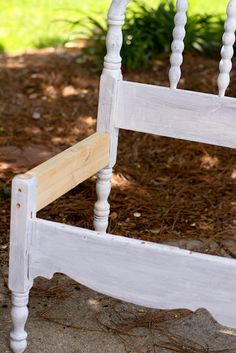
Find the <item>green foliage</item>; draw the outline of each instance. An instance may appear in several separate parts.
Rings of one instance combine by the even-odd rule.
[[[0,48],[1,52],[9,52],[23,50],[29,48],[33,48],[42,42],[44,47],[47,41],[45,37],[61,37],[62,41],[67,38],[65,35],[66,29],[55,20],[68,18],[72,20],[76,20],[84,14],[87,16],[94,16],[95,13],[99,13],[101,19],[101,14],[106,14],[111,0],[88,0],[84,1],[72,0],[4,0],[0,1],[0,42],[3,48]],[[217,12],[224,14],[228,0],[189,0],[190,13],[205,13],[209,14]],[[154,4],[158,4],[161,0],[145,0],[145,4],[149,5]],[[132,0],[129,7],[134,10],[136,7]],[[53,41],[49,40],[49,45],[53,44]],[[83,25],[77,27],[83,30]],[[57,46],[57,40],[55,44]]]
[[[186,28],[185,48],[188,50],[195,50],[205,55],[213,57],[219,56],[222,43],[222,37],[224,30],[224,21],[221,15],[213,15],[205,14],[203,15],[199,14],[196,14],[189,16],[188,21]]]
[[[151,64],[157,59],[158,55],[171,52],[172,33],[174,25],[175,3],[173,0],[163,0],[155,7],[149,6],[140,1],[135,1],[136,5],[128,10],[126,21],[123,29],[124,43],[121,52],[124,67],[128,69],[134,69],[143,68]],[[185,46],[186,50],[194,50],[211,56],[219,54],[220,48],[222,43],[221,39],[223,32],[223,20],[220,15],[200,14],[192,14],[188,14],[188,22],[186,28]],[[87,45],[78,61],[91,61],[95,68],[101,67],[103,58],[106,50],[105,45],[105,38],[107,29],[105,24],[93,17],[89,17],[85,25],[87,29],[92,28],[89,36]]]
[[[67,41],[67,40],[60,36],[47,36],[45,35],[41,37],[34,41],[34,47],[38,49],[48,48],[51,47],[56,48],[63,47]]]
[[[0,201],[3,200],[5,200],[10,199],[11,195],[11,189],[7,187],[2,187],[4,188],[0,189]]]

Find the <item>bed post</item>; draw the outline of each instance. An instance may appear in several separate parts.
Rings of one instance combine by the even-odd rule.
[[[99,107],[98,107],[97,130],[99,132],[108,132],[110,136],[110,157],[108,166],[100,171],[97,175],[97,182],[96,186],[97,198],[94,209],[94,227],[96,231],[102,232],[106,232],[108,224],[108,219],[110,211],[110,207],[108,200],[111,188],[111,183],[112,169],[116,161],[118,137],[118,129],[114,127],[113,116],[113,111],[116,100],[117,83],[122,80],[120,51],[122,46],[123,39],[122,34],[122,26],[124,23],[124,13],[129,0],[113,0],[108,15],[108,25],[109,27],[106,39],[107,53],[104,59],[104,66],[100,82]]]
[[[36,195],[36,178],[25,175],[19,175],[13,179],[12,189],[11,212],[10,252],[9,277],[9,287],[12,292],[12,308],[11,312],[13,328],[10,334],[10,347],[14,353],[23,353],[27,346],[27,334],[24,328],[28,315],[28,310],[27,306],[29,297],[29,291],[32,286],[32,282],[29,277],[29,257],[30,235],[31,230],[29,220],[35,217]]]
[[[218,86],[219,97],[224,97],[227,89],[230,83],[230,73],[232,69],[232,58],[234,54],[235,34],[236,26],[236,22],[235,18],[236,14],[236,0],[230,0],[227,7],[227,17],[224,26],[224,32],[222,40],[223,44],[221,51],[221,60],[219,66],[219,71],[220,71],[217,82]]]
[[[186,15],[188,7],[188,0],[176,0],[176,13],[174,19],[174,24],[175,24],[173,32],[173,40],[171,45],[171,49],[172,53],[170,59],[171,67],[169,71],[169,75],[170,87],[172,89],[176,89],[181,77],[181,66],[183,62],[183,58],[184,42],[184,38],[186,33],[185,30],[185,26],[187,22],[187,15]]]

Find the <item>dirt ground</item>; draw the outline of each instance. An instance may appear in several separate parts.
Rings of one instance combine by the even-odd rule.
[[[112,181],[113,186],[110,198],[111,210],[109,232],[156,242],[170,243],[181,247],[218,255],[236,257],[236,196],[235,192],[236,172],[236,154],[235,150],[126,131],[120,131],[120,138],[118,158]],[[2,264],[7,263],[9,229],[10,189],[11,180],[14,175],[25,171],[84,138],[95,131],[98,94],[99,75],[92,74],[90,69],[75,62],[78,54],[74,51],[63,51],[44,50],[16,56],[0,56],[0,248],[1,252],[0,259]],[[41,211],[39,217],[92,228],[93,206],[96,199],[95,190],[95,176]],[[185,59],[180,87],[192,90],[217,93],[216,81],[218,72],[218,62],[188,54]],[[162,59],[149,71],[142,72],[124,73],[125,79],[168,86],[168,59]],[[236,71],[233,70],[230,88],[227,94],[236,97]]]

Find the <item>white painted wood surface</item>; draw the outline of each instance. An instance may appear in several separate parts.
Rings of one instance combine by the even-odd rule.
[[[90,288],[119,299],[153,308],[187,308],[195,310],[200,307],[206,307],[218,321],[225,325],[236,327],[235,303],[236,299],[236,260],[191,252],[177,248],[108,234],[104,236],[97,232],[48,221],[37,219],[32,221],[34,230],[30,258],[30,275],[32,279],[38,276],[49,278],[56,272],[62,272]]]
[[[109,167],[112,168],[116,162],[118,138],[119,131],[114,125],[114,108],[116,100],[117,84],[122,79],[121,66],[121,59],[120,52],[123,40],[122,31],[122,27],[124,23],[124,13],[129,0],[116,0],[113,1],[109,10],[107,22],[108,22],[108,32],[106,38],[106,44],[107,52],[104,61],[104,66],[100,81],[99,100],[98,105],[97,128],[97,132],[109,132],[110,136],[110,154]]]
[[[24,328],[28,313],[27,307],[29,291],[37,275],[51,278],[56,271],[64,273],[94,290],[133,303],[155,308],[177,308],[182,307],[195,310],[200,307],[206,307],[218,321],[225,325],[236,327],[235,303],[236,299],[236,264],[235,260],[191,252],[177,248],[106,234],[110,207],[108,201],[111,186],[110,179],[116,160],[119,128],[235,148],[236,144],[236,99],[223,97],[228,86],[236,24],[236,0],[229,0],[218,82],[219,96],[175,89],[180,79],[186,20],[187,0],[177,0],[177,10],[173,35],[171,66],[169,74],[171,89],[167,88],[122,81],[120,52],[122,44],[122,27],[128,0],[113,0],[108,15],[108,32],[106,40],[107,49],[100,86],[97,126],[97,134],[75,146],[26,174],[15,178],[13,182],[12,197],[9,284],[12,291],[12,315],[13,327],[10,344],[13,353],[22,353],[26,347],[26,333]],[[94,231],[43,220],[36,218],[36,211],[48,204],[99,170],[96,190],[98,198],[94,210]]]
[[[95,230],[102,232],[106,232],[110,210],[110,206],[108,202],[108,198],[110,193],[111,187],[110,179],[112,175],[112,169],[116,161],[119,129],[115,127],[114,120],[114,109],[117,98],[117,83],[122,80],[120,51],[122,46],[123,39],[122,32],[122,27],[124,23],[124,13],[129,0],[114,0],[109,10],[107,22],[108,22],[108,32],[106,38],[106,44],[107,52],[104,61],[104,66],[100,81],[100,87],[98,108],[97,127],[97,132],[108,132],[110,136],[110,148],[109,163],[107,167],[99,172],[97,176],[97,181],[96,190],[98,199],[94,208],[94,222],[93,222]]]
[[[118,94],[115,115],[115,124],[119,128],[155,134],[170,137],[234,148],[236,147],[236,99],[227,97],[221,98],[215,95],[181,90],[172,90],[169,88],[130,82],[124,81],[120,81],[118,87]]]
[[[10,336],[10,346],[14,353],[22,353],[25,349],[27,345],[26,339],[27,335],[24,328],[28,315],[28,311],[27,307],[29,291],[33,283],[29,278],[29,258],[30,246],[29,241],[31,229],[31,225],[30,220],[35,217],[36,207],[36,177],[30,177],[25,174],[17,176],[13,179],[12,188],[11,213],[10,245],[9,276],[9,289],[12,290],[12,307],[11,314],[13,327]]]
[[[221,51],[221,55],[222,59],[221,59],[219,67],[220,73],[218,78],[218,82],[219,96],[222,97],[224,96],[230,82],[230,72],[232,68],[232,59],[234,52],[233,46],[235,42],[236,19],[236,0],[230,0],[228,4],[227,11],[227,17],[224,28],[225,30],[223,37],[223,46]]]
[[[108,198],[111,190],[111,181],[110,181],[112,174],[112,168],[105,168],[98,173],[97,177],[98,179],[96,184],[97,200],[94,207],[94,229],[97,231],[102,232],[106,232],[108,225],[108,219],[110,211],[110,206],[108,202]]]
[[[36,216],[36,178],[24,174],[16,176],[13,180],[12,185],[11,214],[10,239],[10,249],[9,272],[9,288],[13,291],[23,293],[29,290],[32,285],[28,278],[28,274],[29,238],[31,229],[30,228],[29,220]]]
[[[29,292],[21,293],[12,292],[12,304],[11,315],[13,323],[13,329],[10,333],[10,347],[14,353],[23,353],[25,350],[27,346],[27,334],[24,328],[28,317],[28,307],[27,307],[29,296]]]
[[[97,132],[55,156],[38,166],[27,172],[27,175],[36,177],[37,183],[37,211],[46,206],[76,186],[96,173],[102,168],[109,164],[109,135],[106,133],[99,133]]]
[[[181,77],[181,70],[180,68],[183,62],[183,55],[182,55],[184,48],[185,27],[187,20],[186,14],[188,7],[188,0],[177,0],[176,5],[176,14],[174,18],[174,22],[175,24],[173,32],[173,41],[171,47],[172,53],[170,59],[171,67],[169,73],[170,86],[172,89],[176,89],[178,84]]]

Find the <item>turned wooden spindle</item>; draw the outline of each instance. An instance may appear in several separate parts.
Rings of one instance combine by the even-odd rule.
[[[224,96],[230,82],[230,72],[232,68],[232,59],[234,52],[233,48],[235,41],[236,19],[236,0],[230,0],[227,9],[227,18],[225,22],[224,28],[225,32],[224,32],[222,40],[223,42],[223,46],[221,50],[221,60],[219,65],[219,69],[220,73],[217,79],[219,96],[222,97]]]
[[[97,231],[102,232],[106,232],[106,231],[108,224],[108,219],[110,211],[110,206],[108,202],[108,198],[110,193],[111,188],[111,184],[110,179],[112,175],[112,168],[108,168],[100,171],[97,176],[98,178],[96,186],[97,198],[97,202],[95,203],[94,212],[94,227]]]
[[[116,161],[118,137],[118,129],[114,128],[113,115],[116,87],[118,81],[122,80],[120,51],[122,46],[123,39],[122,28],[125,18],[124,13],[129,0],[113,0],[113,1],[108,14],[108,32],[106,38],[106,44],[107,52],[104,61],[104,66],[101,78],[100,89],[98,114],[97,127],[97,132],[105,131],[109,132],[110,138],[110,156],[109,165],[98,173],[96,189],[98,199],[94,208],[94,229],[100,232],[106,232],[110,209],[108,199],[111,188],[111,183],[110,179],[112,175],[112,169]]]
[[[27,346],[27,334],[24,328],[28,317],[28,312],[27,303],[28,305],[29,292],[23,293],[16,293],[12,292],[12,305],[11,314],[13,325],[13,329],[10,334],[10,347],[14,353],[23,353],[25,350]]]
[[[184,48],[185,27],[187,20],[186,14],[188,7],[188,0],[177,0],[176,7],[176,14],[174,20],[175,26],[173,32],[173,41],[171,46],[172,52],[170,59],[171,67],[169,71],[169,76],[170,86],[172,89],[176,89],[179,81],[181,77],[181,70],[180,68],[182,64],[183,60],[183,55],[182,55]]]
[[[107,20],[109,27],[106,39],[106,43],[107,53],[104,59],[104,65],[103,74],[108,74],[118,79],[122,79],[121,68],[121,60],[120,52],[122,45],[123,40],[122,31],[122,26],[124,23],[124,16],[113,16],[109,15]]]

